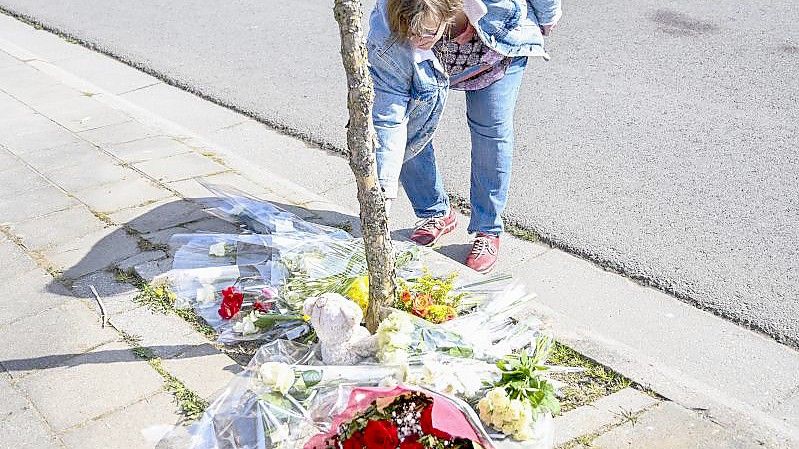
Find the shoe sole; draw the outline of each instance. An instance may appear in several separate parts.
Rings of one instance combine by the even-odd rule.
[[[435,238],[430,242],[426,244],[422,244],[414,241],[414,242],[421,246],[427,247],[431,247],[435,245],[438,241],[442,237],[446,234],[455,230],[457,226],[457,220],[450,225],[442,229],[441,233]]]
[[[494,264],[493,264],[482,270],[476,270],[470,267],[469,268],[479,274],[487,274],[491,272],[496,266],[497,262],[495,260]]]

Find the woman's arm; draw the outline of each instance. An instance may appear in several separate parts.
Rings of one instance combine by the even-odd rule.
[[[549,30],[557,23],[561,16],[561,0],[528,0],[528,2],[532,7],[539,24],[545,30],[545,35],[549,34]]]
[[[410,100],[411,84],[412,80],[402,71],[383,56],[376,54],[376,49],[371,47],[369,57],[370,67],[375,93],[372,116],[377,141],[376,150],[376,162],[379,182],[387,199],[393,199],[397,197],[400,173],[407,144],[407,110]]]

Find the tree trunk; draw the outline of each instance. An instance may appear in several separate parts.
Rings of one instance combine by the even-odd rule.
[[[395,284],[395,259],[389,232],[384,197],[378,181],[375,158],[375,138],[371,114],[374,94],[372,82],[367,65],[367,55],[361,23],[362,17],[362,5],[360,0],[335,0],[334,13],[340,29],[342,59],[348,81],[348,98],[349,124],[347,132],[347,142],[349,153],[349,162],[356,179],[363,237],[369,274],[369,304],[366,316],[366,325],[371,332],[375,332],[380,321],[380,310],[393,303]]]

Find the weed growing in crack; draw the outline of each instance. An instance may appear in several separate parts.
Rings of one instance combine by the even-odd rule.
[[[164,389],[173,395],[174,398],[181,410],[182,415],[189,420],[195,420],[202,416],[209,403],[195,392],[186,387],[182,381],[174,376],[165,369],[160,358],[158,358],[151,348],[140,346],[139,337],[123,333],[123,341],[132,346],[131,350],[136,357],[147,361],[150,366],[164,379]]]
[[[551,377],[566,384],[562,391],[564,396],[561,400],[562,411],[568,411],[593,402],[598,399],[631,386],[632,381],[606,367],[601,365],[570,348],[555,341],[552,351],[548,360],[548,364],[555,365],[585,368],[582,373],[552,373]]]

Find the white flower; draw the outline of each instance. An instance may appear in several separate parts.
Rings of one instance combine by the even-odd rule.
[[[258,333],[259,330],[255,324],[259,317],[258,316],[257,312],[254,310],[247,315],[242,318],[238,321],[233,324],[233,331],[244,335],[252,335]]]
[[[261,365],[258,372],[260,378],[264,385],[276,392],[286,395],[295,382],[295,377],[294,370],[288,365],[284,363],[274,362],[268,362]]]
[[[196,290],[196,299],[198,303],[202,304],[211,302],[215,301],[215,290],[213,285],[208,284],[204,284]]]
[[[498,387],[489,391],[478,403],[478,409],[481,420],[508,435],[519,441],[526,441],[538,436],[533,415],[529,404],[517,399],[509,399],[503,387]]]
[[[219,243],[212,244],[209,248],[209,255],[212,256],[220,257],[224,257],[226,253],[225,246],[225,242],[217,242]]]

